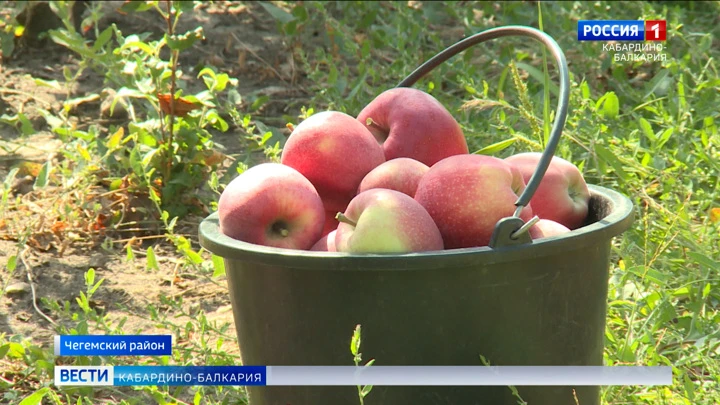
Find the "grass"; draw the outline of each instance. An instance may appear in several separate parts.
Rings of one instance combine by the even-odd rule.
[[[604,387],[603,404],[720,404],[720,312],[720,197],[720,136],[717,127],[720,81],[717,70],[718,48],[712,45],[720,30],[715,20],[720,8],[717,2],[537,2],[464,2],[462,6],[431,2],[352,2],[264,3],[285,38],[313,99],[287,107],[292,111],[336,109],[355,115],[381,91],[393,86],[429,57],[462,37],[493,26],[516,24],[541,26],[566,52],[571,70],[571,110],[557,154],[579,165],[589,183],[610,187],[630,197],[636,205],[636,222],[614,245],[608,301],[605,364],[672,365],[675,383],[668,387]],[[108,85],[141,102],[131,104],[141,110],[129,133],[98,139],[92,129],[68,131],[68,116],[48,120],[55,134],[70,145],[65,152],[79,164],[39,168],[36,187],[68,185],[60,195],[70,208],[61,216],[67,220],[90,221],[77,206],[86,204],[112,217],[117,210],[71,196],[73,190],[86,191],[92,182],[74,181],[91,175],[106,182],[119,200],[130,192],[146,194],[150,202],[147,216],[159,224],[159,232],[175,246],[182,269],[221,283],[221,262],[192,246],[175,227],[186,213],[162,198],[188,192],[167,187],[175,176],[192,175],[180,182],[206,191],[206,206],[213,210],[212,200],[227,181],[198,170],[213,149],[212,131],[227,130],[227,121],[243,132],[249,149],[268,159],[276,158],[281,147],[253,116],[232,103],[235,80],[214,69],[207,70],[207,90],[193,96],[205,107],[198,114],[173,122],[174,142],[146,87],[167,88],[173,67],[168,63],[155,72],[149,68],[164,60],[161,48],[172,45],[182,54],[184,44],[132,33],[117,33],[88,50],[75,41],[69,25],[53,35],[82,56],[85,68],[105,70]],[[416,85],[439,99],[461,123],[472,150],[504,157],[521,151],[540,150],[557,100],[554,87],[545,85],[544,54],[539,44],[505,37],[473,48],[436,69]],[[58,389],[49,383],[56,360],[50,349],[22,336],[0,336],[0,360],[7,369],[0,381],[1,402],[35,404],[43,397],[50,403],[101,403],[112,398],[121,403],[243,403],[243,389],[230,387],[139,387],[135,390]],[[158,326],[187,341],[171,358],[137,360],[138,364],[232,364],[236,359],[209,342],[236,339],[231,327],[209,323],[201,310],[188,314],[178,296],[147,306]],[[575,32],[577,19],[667,19],[666,62],[616,62],[600,43],[578,43]],[[122,322],[112,324],[87,305],[94,292],[103,287],[88,271],[86,291],[78,292],[78,302],[44,303],[49,316],[62,320],[55,333],[82,333],[90,329],[110,333],[125,333]],[[127,260],[139,260],[135,245],[112,242],[124,237],[91,232],[83,237],[125,252]],[[176,154],[174,163],[191,169],[168,171],[160,140],[197,155]],[[33,236],[27,232],[3,270],[12,276]],[[66,364],[129,364],[126,359],[77,358]],[[142,71],[130,80],[121,73],[128,57],[133,57]],[[2,203],[5,211],[18,208],[6,185]],[[27,128],[22,116],[2,118],[19,129]],[[117,150],[124,142],[133,147],[128,157],[118,157]],[[200,132],[191,148],[181,137]],[[152,246],[141,252],[148,260],[156,256]],[[551,62],[547,75],[556,84],[556,70]],[[236,162],[237,172],[258,160]],[[281,119],[297,124],[299,118],[290,114]],[[67,72],[71,83],[79,72]],[[141,77],[152,77],[155,82],[143,83]],[[126,45],[134,34],[135,47]],[[115,230],[124,222],[116,217]]]

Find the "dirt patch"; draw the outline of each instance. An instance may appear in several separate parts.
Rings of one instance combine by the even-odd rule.
[[[84,275],[91,267],[96,273],[96,280],[106,279],[92,299],[92,308],[113,322],[128,316],[123,331],[153,333],[158,329],[147,310],[148,304],[159,305],[161,296],[183,298],[183,311],[191,315],[202,309],[210,321],[233,323],[225,281],[182,271],[177,252],[167,243],[151,239],[134,247],[137,259],[129,262],[123,249],[104,249],[96,244],[75,243],[63,250],[54,245],[26,250],[13,273],[0,272],[0,287],[13,287],[0,298],[0,333],[26,336],[41,345],[51,345],[55,329],[34,307],[27,275],[31,275],[38,309],[49,314],[48,302],[72,302],[74,312],[80,311],[75,301],[79,293],[86,290]],[[263,94],[271,98],[257,114],[268,118],[266,124],[282,130],[285,123],[277,119],[284,114],[298,115],[300,106],[308,97],[292,56],[276,29],[275,21],[258,3],[219,2],[205,4],[183,15],[177,31],[183,32],[202,25],[206,39],[181,55],[180,63],[188,93],[204,89],[202,82],[196,78],[198,66],[211,65],[239,80],[239,91],[246,105]],[[0,175],[4,180],[12,168],[31,169],[54,157],[62,143],[50,131],[43,112],[57,113],[66,99],[91,94],[100,94],[103,89],[103,77],[88,68],[72,88],[55,89],[43,85],[35,79],[64,83],[63,68],[78,69],[79,57],[48,40],[32,46],[21,46],[0,68],[0,115],[25,114],[34,129],[33,134],[25,135],[8,125],[0,124]],[[103,5],[106,14],[99,24],[100,30],[114,23],[126,34],[148,32],[156,39],[165,32],[164,20],[152,12],[122,15],[114,10],[123,2],[108,2]],[[106,128],[115,121],[100,117],[101,98],[86,103],[72,115],[73,123],[81,127],[94,123]],[[0,265],[5,267],[9,258],[20,253],[17,243],[24,238],[19,231],[3,231],[0,223]],[[227,154],[240,153],[239,134],[231,130],[214,138]],[[33,175],[21,171],[12,187],[11,198],[21,197],[32,190]],[[185,221],[183,230],[195,249],[199,249],[196,236],[199,217]],[[143,255],[149,245],[155,246],[159,269],[148,270]],[[21,216],[38,215],[30,211],[0,212],[0,221],[19,220]],[[235,341],[225,341],[225,351],[237,353]]]

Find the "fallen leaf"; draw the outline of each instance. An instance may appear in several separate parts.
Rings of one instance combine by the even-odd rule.
[[[55,221],[51,227],[51,231],[57,236],[59,236],[62,231],[67,227],[67,223],[63,221]]]
[[[100,213],[99,213],[96,219],[96,220],[93,224],[93,230],[98,231],[99,231],[106,228],[106,224],[108,219],[108,216],[104,214]]]
[[[18,176],[24,176],[29,175],[33,177],[37,177],[41,170],[43,165],[39,163],[35,162],[27,161],[23,161],[17,165],[18,171]]]
[[[193,163],[201,163],[207,166],[214,166],[223,162],[227,157],[226,155],[218,151],[214,150],[205,150],[199,154],[194,157]]]
[[[184,98],[180,97],[175,99],[175,107],[174,115],[180,117],[184,117],[191,111],[202,108],[201,106],[192,102],[191,102]],[[161,110],[166,114],[171,114],[171,98],[170,94],[157,94]]]

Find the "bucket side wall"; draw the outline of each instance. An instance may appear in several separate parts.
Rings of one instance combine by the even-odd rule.
[[[494,365],[602,365],[610,243],[543,256],[536,260],[425,271],[395,271],[380,268],[370,271],[299,271],[295,268],[226,260],[228,282],[243,363],[250,365],[352,365],[349,343],[353,328],[359,323],[363,328],[363,359],[375,358],[378,365],[481,365],[480,354]],[[478,404],[515,405],[517,401],[506,387],[375,387],[364,403],[371,405],[408,403],[470,405]],[[359,403],[355,387],[249,387],[251,405],[327,405]],[[571,387],[519,387],[520,394],[529,404],[575,405]],[[599,405],[599,389],[595,387],[575,387],[582,405]]]

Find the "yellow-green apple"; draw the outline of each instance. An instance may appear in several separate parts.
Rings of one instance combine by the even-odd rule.
[[[335,246],[338,252],[363,253],[401,253],[442,250],[444,246],[440,231],[428,213],[417,201],[403,193],[394,190],[384,189],[371,189],[357,195],[350,203],[344,213],[338,213],[339,224],[335,236]]]
[[[252,167],[233,179],[221,194],[218,204],[218,212],[220,229],[223,234],[238,240],[261,245],[284,248],[307,250],[320,238],[324,221],[324,211],[322,201],[311,182],[293,168],[277,163],[265,163]]]
[[[369,130],[352,117],[344,113],[335,111],[325,111],[310,116],[294,128],[283,149],[281,156],[281,163],[294,168],[306,177],[315,187],[323,201],[326,210],[337,212],[344,210],[349,202],[356,194],[358,186],[367,173],[385,161],[382,149]]]
[[[402,157],[409,157],[430,166],[446,157],[468,153],[468,147],[462,129],[454,118],[444,106],[430,94],[414,88],[393,88],[382,93],[367,105],[358,115],[358,121],[367,127],[382,145],[386,160]]]
[[[335,252],[337,251],[335,247],[335,236],[337,231],[335,230],[324,236],[311,247],[310,251],[316,251]]]
[[[387,161],[376,167],[364,177],[359,186],[358,190],[358,194],[364,191],[375,188],[382,188],[396,190],[413,198],[418,184],[424,174],[429,170],[428,166],[416,160],[409,158],[396,158]]]
[[[533,225],[529,230],[530,235],[533,240],[548,237],[560,235],[572,231],[563,225],[551,220],[541,219]]]
[[[555,156],[551,161],[548,168],[530,202],[534,213],[542,219],[548,219],[559,223],[572,230],[583,226],[588,213],[588,206],[590,195],[587,185],[580,170],[571,162]],[[536,152],[519,153],[506,158],[505,161],[518,168],[527,184],[535,171],[542,155]]]
[[[420,181],[414,198],[425,208],[434,220],[441,232],[446,249],[475,247],[488,245],[496,224],[502,218],[512,216],[516,208],[514,204],[526,186],[519,171],[501,159],[490,156],[469,154],[449,157],[433,165]],[[520,218],[527,222],[532,216],[532,207],[528,206],[521,211]]]

